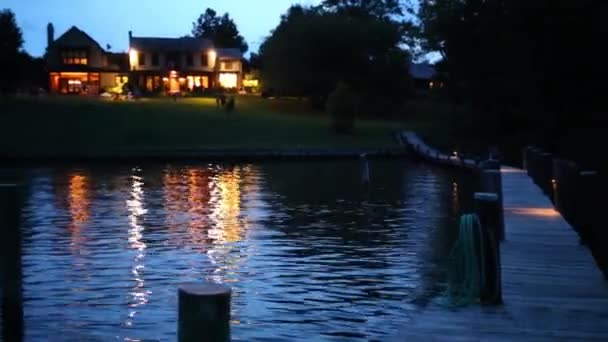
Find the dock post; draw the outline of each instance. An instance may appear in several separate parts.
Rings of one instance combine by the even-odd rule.
[[[364,153],[360,155],[361,169],[361,179],[362,183],[367,184],[371,181],[370,177],[369,162],[365,153]]]
[[[576,189],[580,172],[578,166],[574,163],[570,161],[561,159],[554,159],[553,164],[553,172],[555,207],[569,223],[573,224],[573,215],[575,211],[574,207],[576,200]]]
[[[603,241],[602,230],[599,224],[599,214],[601,211],[601,205],[597,199],[601,198],[599,189],[600,187],[600,180],[597,171],[581,171],[579,175],[576,187],[576,197],[574,200],[574,211],[572,215],[572,223],[579,231],[581,237],[581,241],[585,244],[593,244],[594,241]]]
[[[502,182],[502,176],[501,171],[494,169],[482,170],[480,177],[481,179],[481,191],[488,193],[494,193],[498,195],[498,209],[499,207],[498,216],[498,224],[499,224],[496,237],[500,243],[501,242],[504,241],[505,236],[504,225],[503,199]]]
[[[24,326],[22,292],[22,271],[21,260],[22,252],[20,222],[21,217],[20,212],[21,208],[20,187],[15,184],[0,184],[0,289],[2,332],[1,340],[8,341],[22,341],[24,336]]]
[[[523,148],[522,155],[522,169],[524,170],[528,170],[528,162],[529,154],[528,156],[529,150],[533,147],[531,146],[526,146]]]
[[[178,292],[178,342],[196,342],[200,341],[219,342],[226,342],[230,341],[230,311],[231,289],[224,285],[213,283],[188,283],[180,286]]]
[[[484,259],[482,264],[484,277],[481,279],[480,294],[480,301],[482,305],[499,305],[503,303],[502,299],[500,249],[500,245],[498,242],[500,220],[499,217],[499,196],[495,193],[475,193],[474,198],[474,202],[475,212],[479,217],[482,230],[482,235],[481,239],[483,244],[482,257]]]
[[[549,196],[552,201],[554,201],[552,182],[553,176],[552,178],[553,160],[553,155],[550,153],[544,152],[539,154],[538,159],[538,185],[547,196]]]

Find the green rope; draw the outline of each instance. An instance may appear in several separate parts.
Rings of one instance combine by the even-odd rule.
[[[448,276],[448,285],[446,291],[449,306],[465,306],[479,302],[481,283],[485,278],[484,270],[485,268],[485,261],[483,255],[483,240],[480,222],[476,214],[468,214],[462,216],[460,220],[459,235],[458,239],[450,255],[450,264]]]

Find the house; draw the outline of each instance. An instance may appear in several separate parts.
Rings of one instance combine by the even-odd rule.
[[[50,22],[47,27],[47,50],[45,59],[49,73],[49,89],[51,93],[76,94],[97,94],[106,89],[122,85],[128,82],[128,55],[124,53],[113,53],[107,52],[92,38],[85,32],[74,26],[68,30],[58,38],[54,40],[54,27]]]
[[[443,83],[438,81],[438,74],[435,68],[431,64],[425,63],[410,63],[409,68],[409,72],[411,76],[413,83],[414,89],[417,95],[427,95],[431,90],[439,88],[443,86]]]
[[[162,92],[172,93],[185,92],[197,92],[212,88],[223,88],[234,89],[242,87],[242,52],[238,49],[227,49],[215,48],[212,42],[207,39],[190,37],[174,38],[144,37],[135,37],[130,30],[129,35],[129,60],[130,78],[133,85],[147,93]]]

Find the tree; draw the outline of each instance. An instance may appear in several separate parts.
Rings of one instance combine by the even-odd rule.
[[[0,77],[0,92],[4,93],[13,92],[19,79],[20,69],[20,54],[23,43],[22,33],[16,22],[14,13],[10,9],[5,9],[0,12],[0,73],[3,77]]]
[[[265,85],[279,93],[310,98],[315,106],[321,107],[325,104],[327,97],[339,82],[343,82],[360,96],[362,111],[384,112],[385,108],[398,106],[408,94],[408,54],[399,47],[401,36],[399,28],[392,21],[376,19],[369,16],[361,17],[327,10],[321,7],[303,7],[296,4],[288,10],[277,27],[261,46],[260,52],[264,65],[262,76]]]
[[[204,13],[200,15],[196,22],[193,22],[192,35],[196,37],[204,38],[212,40],[217,47],[224,48],[238,48],[244,53],[248,50],[248,46],[244,38],[240,33],[235,23],[230,17],[228,13],[226,13],[221,16],[217,16],[217,12],[211,8],[207,8]]]
[[[352,16],[372,16],[378,18],[400,17],[404,14],[402,5],[401,5],[399,0],[325,0],[320,4],[324,9]]]

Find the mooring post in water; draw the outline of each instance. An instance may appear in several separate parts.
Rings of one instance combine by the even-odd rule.
[[[488,193],[494,193],[498,195],[498,209],[499,207],[498,216],[498,223],[497,238],[499,242],[504,241],[505,236],[504,227],[503,199],[502,182],[502,176],[501,171],[494,169],[482,170],[480,177],[481,183],[481,191]]]
[[[22,295],[21,242],[20,219],[21,202],[20,199],[20,187],[15,184],[0,184],[0,282],[1,321],[2,327],[2,340],[7,341],[22,341],[24,334],[24,325]]]
[[[500,220],[499,215],[500,210],[499,205],[499,196],[495,193],[474,193],[474,201],[475,213],[478,215],[482,229],[482,241],[483,249],[481,253],[483,269],[480,290],[480,302],[484,305],[498,305],[502,304],[501,274],[500,247],[498,240]]]
[[[218,342],[226,342],[230,341],[230,311],[231,289],[227,286],[215,283],[188,283],[180,286],[178,292],[178,342],[197,342],[201,341]]]
[[[366,184],[370,183],[370,177],[369,162],[366,154],[361,154],[360,156],[361,170],[361,177],[362,183]]]

